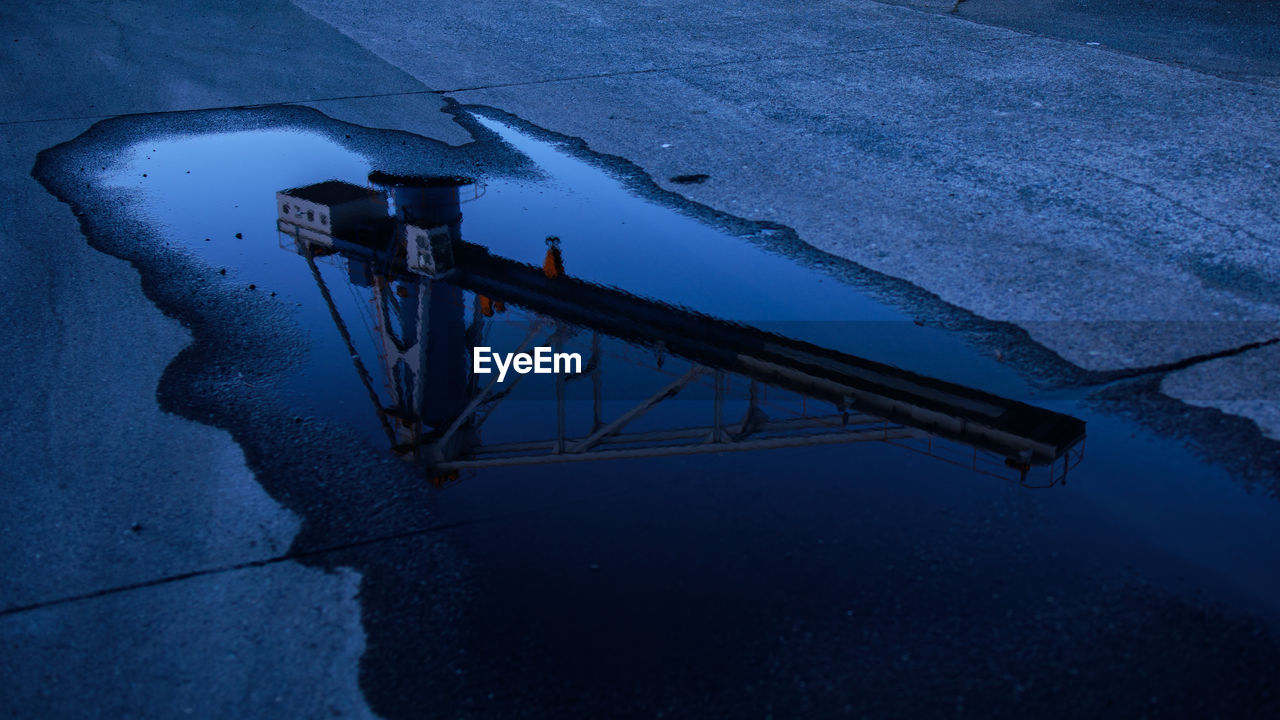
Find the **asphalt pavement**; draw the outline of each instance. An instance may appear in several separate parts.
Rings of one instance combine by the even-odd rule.
[[[273,1],[219,8],[196,2],[145,4],[62,3],[0,9],[0,99],[5,136],[0,217],[0,444],[6,502],[0,504],[0,706],[16,716],[369,716],[358,673],[364,646],[357,572],[302,563],[290,554],[301,527],[300,511],[260,487],[232,433],[163,411],[157,387],[192,335],[182,322],[157,310],[135,266],[89,247],[76,214],[30,175],[38,153],[115,116],[297,103],[360,126],[403,130],[458,147],[472,137],[445,109],[448,100],[494,108],[633,164],[665,188],[722,213],[792,227],[800,240],[984,320],[1003,324],[1091,378],[1150,373],[1170,397],[1251,420],[1270,438],[1280,437],[1280,255],[1280,144],[1276,6],[1243,2],[1124,3],[880,2],[849,0],[792,6],[743,2],[582,2],[537,4],[483,0],[431,11],[407,2]],[[692,186],[669,179],[690,173],[710,176]],[[895,301],[910,309],[914,293],[902,292]],[[411,511],[406,527],[431,524]]]

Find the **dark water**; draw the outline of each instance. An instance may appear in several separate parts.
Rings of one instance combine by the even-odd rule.
[[[711,708],[809,708],[815,713],[844,712],[848,691],[914,672],[944,685],[936,710],[952,712],[951,686],[989,662],[969,709],[1026,686],[1020,656],[1109,683],[1097,661],[1137,633],[1168,638],[1138,649],[1134,663],[1194,652],[1218,631],[1181,609],[1184,602],[1273,619],[1280,616],[1280,503],[1245,487],[1179,443],[1124,418],[1091,410],[1090,388],[1059,388],[1001,360],[958,334],[927,326],[824,268],[771,251],[771,231],[737,235],[632,192],[613,173],[560,147],[491,120],[481,120],[540,166],[542,181],[481,177],[482,193],[464,196],[462,237],[501,256],[541,268],[549,234],[560,237],[566,275],[1083,418],[1088,424],[1088,454],[1065,485],[1034,491],[896,446],[874,443],[464,471],[439,491],[434,511],[474,565],[474,597],[463,618],[466,652],[448,662],[452,675],[441,696],[414,698],[398,643],[430,642],[431,629],[380,621],[377,608],[366,608],[370,647],[362,681],[376,711],[412,715],[415,702],[440,702],[445,714],[629,707],[648,715]],[[100,182],[130,191],[134,211],[148,216],[176,248],[226,272],[226,281],[276,295],[308,335],[311,350],[283,389],[300,414],[325,417],[386,447],[376,414],[304,259],[283,245],[276,229],[275,192],[333,178],[366,185],[369,161],[320,135],[289,129],[144,139],[126,149]],[[648,349],[606,338],[604,417],[615,417],[689,366]],[[384,393],[370,289],[352,283],[348,264],[333,256],[317,264],[378,391]],[[488,442],[554,434],[554,381],[533,376],[495,410],[483,429]],[[655,409],[627,429],[657,429],[711,414],[711,391],[705,381]],[[515,306],[490,325],[489,345],[511,348],[535,317]],[[780,419],[811,411],[797,395],[773,394],[769,414]],[[1129,626],[1092,643],[1075,637],[1071,628],[1119,623]],[[589,413],[590,388],[579,382],[565,400],[577,414]],[[733,385],[726,416],[740,416],[747,388]],[[457,299],[469,318],[475,294],[458,290]],[[565,342],[588,349],[590,334],[582,330]]]

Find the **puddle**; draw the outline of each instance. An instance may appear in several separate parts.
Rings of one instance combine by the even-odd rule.
[[[306,335],[306,352],[275,390],[298,416],[320,418],[388,456],[412,456],[441,487],[431,509],[477,564],[477,593],[467,623],[471,660],[457,662],[467,693],[504,688],[520,663],[542,664],[495,701],[508,702],[522,691],[587,698],[619,672],[635,677],[635,699],[686,682],[662,663],[681,656],[681,667],[725,666],[731,684],[760,671],[761,658],[787,655],[814,633],[853,637],[846,618],[943,601],[974,624],[952,632],[979,648],[1007,611],[1068,617],[1114,599],[1137,578],[1183,597],[1273,618],[1280,616],[1280,504],[1248,491],[1174,440],[1153,435],[1128,419],[1093,411],[1084,390],[1057,388],[975,346],[965,335],[915,323],[913,315],[831,271],[780,252],[777,227],[710,221],[704,212],[635,189],[637,182],[551,138],[480,115],[475,121],[524,163],[519,171],[446,157],[420,173],[474,177],[460,188],[459,267],[472,270],[429,280],[358,248],[338,252],[301,238],[297,225],[282,224],[278,193],[333,179],[366,189],[383,205],[396,192],[369,182],[372,171],[415,172],[412,157],[393,168],[377,162],[377,152],[328,132],[263,126],[215,133],[184,131],[121,140],[97,136],[63,162],[111,157],[87,182],[207,271],[226,292],[251,293],[285,309]],[[1051,419],[1072,416],[1088,422],[1088,456],[1060,483],[1065,456],[1034,464],[1028,484],[1054,484],[1038,491],[1017,486],[1021,474],[990,441],[956,429],[934,444],[900,414],[921,406],[936,411],[913,382],[970,409],[1007,401]],[[489,379],[468,376],[467,346],[515,349],[532,329],[539,343],[582,354],[586,371],[569,383],[534,374],[480,405],[483,427],[455,431],[445,449],[435,444]],[[740,358],[767,359],[812,378],[817,357],[863,373],[901,367],[876,387],[894,386],[891,407],[842,407],[825,394],[744,371]],[[366,606],[372,674],[387,678],[414,671],[402,661],[405,643],[430,636],[384,608]],[[680,392],[583,449],[584,440],[682,377]],[[702,454],[708,431],[759,443]],[[615,452],[594,462],[562,462],[562,455]],[[973,471],[976,444],[985,469],[1014,483]],[[830,437],[866,430],[868,443]],[[413,207],[404,194],[387,212]],[[597,664],[583,646],[610,656]]]

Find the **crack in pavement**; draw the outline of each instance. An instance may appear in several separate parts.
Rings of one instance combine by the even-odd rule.
[[[1141,367],[1088,373],[1084,379],[1076,383],[1069,383],[1067,387],[1099,387],[1137,378],[1166,374],[1185,369],[1214,360],[1235,356],[1250,351],[1280,343],[1280,337],[1275,337],[1217,351],[1191,356],[1176,361]]]
[[[448,95],[454,93],[609,78],[688,71],[738,65],[861,54],[927,47],[921,43],[840,50],[811,53],[753,57],[697,64],[602,72],[444,89],[427,88],[380,93],[343,95],[218,106],[207,106],[110,114],[67,116],[0,121],[0,127],[18,125],[70,121],[96,120],[143,115],[160,115],[189,112],[267,108],[275,106],[422,95]],[[1024,39],[1020,36],[980,38],[979,42],[994,42]]]
[[[483,518],[429,526],[387,535],[301,551],[293,551],[280,555],[262,559],[206,568],[98,590],[0,609],[0,617],[8,616],[75,602],[202,577],[248,569],[264,567],[284,562],[320,556],[345,550],[426,535],[496,518]]]
[[[250,569],[265,567],[285,562],[325,556],[339,552],[419,537],[441,532],[508,519],[533,513],[540,513],[588,501],[616,499],[636,492],[638,488],[594,495],[590,495],[518,509],[492,515],[441,523],[399,532],[304,550],[295,550],[271,557],[231,564],[204,568],[127,584],[0,609],[0,618],[52,607],[203,577]]]
[[[1238,224],[1230,223],[1203,212],[1190,205],[1157,190],[1152,184],[1133,179],[1119,173],[1109,171],[1091,164],[1080,164],[1076,168],[1089,170],[1118,181],[1134,186],[1147,192],[1151,195],[1172,205],[1206,222],[1232,233],[1241,233],[1260,243],[1268,243],[1267,239],[1255,232]],[[1274,222],[1277,218],[1266,216]]]

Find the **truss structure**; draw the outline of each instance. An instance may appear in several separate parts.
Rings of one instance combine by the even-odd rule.
[[[460,240],[457,203],[417,208],[397,197],[396,207],[412,210],[413,224],[374,216],[346,238],[316,229],[282,213],[276,222],[282,245],[304,257],[390,443],[398,454],[424,462],[437,479],[449,479],[466,470],[513,465],[552,464],[878,442],[887,443],[1033,487],[1055,486],[1084,458],[1084,423],[1072,417],[811,344],[726,321],[491,255],[486,249]],[[523,339],[507,350],[522,352],[538,344],[560,348],[574,335],[590,334],[590,347],[581,373],[554,375],[551,414],[537,438],[486,442],[482,431],[489,417],[513,396],[527,375],[471,374],[469,354],[491,323],[494,306],[514,309],[502,319],[529,325]],[[337,256],[350,264],[349,276],[370,287],[384,391],[379,392],[315,263],[319,256]],[[657,365],[636,374],[634,357],[621,375],[658,379],[649,391],[635,398],[634,382],[628,383],[626,409],[605,382],[606,366],[627,365],[606,347],[644,348]],[[697,385],[712,398],[700,420],[690,420],[690,412],[660,412],[673,399]],[[800,411],[782,412],[766,407],[768,395],[784,394],[800,404]],[[591,413],[583,419],[582,402],[568,402],[568,389],[589,384]],[[744,398],[729,392],[730,385],[747,390]]]

